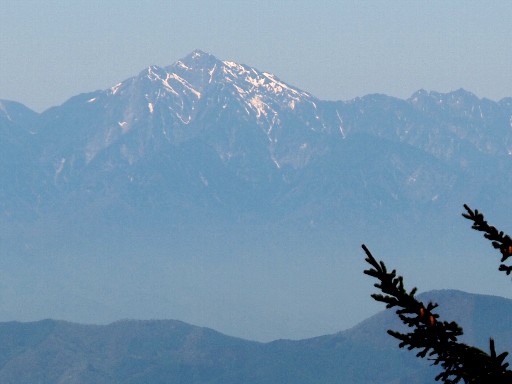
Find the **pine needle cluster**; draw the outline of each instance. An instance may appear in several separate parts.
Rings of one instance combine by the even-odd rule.
[[[386,308],[396,308],[396,313],[400,319],[412,331],[405,333],[389,330],[388,333],[400,341],[399,347],[411,350],[419,350],[416,355],[421,358],[427,358],[443,369],[434,379],[447,384],[468,383],[488,384],[493,383],[499,384],[512,383],[512,372],[508,368],[509,364],[505,362],[507,352],[497,354],[495,349],[494,340],[490,339],[488,353],[478,348],[462,343],[459,339],[463,334],[462,328],[454,321],[442,321],[436,312],[437,304],[430,302],[426,304],[415,297],[416,287],[409,291],[405,288],[402,276],[397,275],[396,270],[388,271],[383,261],[377,261],[366,246],[361,245],[366,255],[366,261],[371,267],[363,272],[379,281],[373,285],[381,291],[381,293],[372,294],[372,298],[386,304]],[[501,264],[499,270],[504,271],[509,275],[512,271],[512,267],[504,263],[512,256],[512,239],[486,222],[483,215],[476,210],[472,211],[468,206],[464,205],[467,212],[462,215],[473,222],[472,229],[484,232],[484,236],[491,241],[494,248],[499,249],[502,255]]]

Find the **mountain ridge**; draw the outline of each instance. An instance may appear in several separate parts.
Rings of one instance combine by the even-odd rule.
[[[76,96],[39,114],[0,113],[0,248],[6,284],[4,309],[0,319],[31,319],[57,316],[66,320],[89,319],[104,322],[126,317],[163,316],[200,324],[206,310],[214,328],[252,336],[255,329],[266,329],[254,338],[318,334],[315,312],[321,314],[323,332],[333,331],[342,322],[353,324],[368,312],[341,313],[340,302],[353,303],[368,290],[360,277],[363,266],[358,264],[359,244],[371,242],[379,256],[405,269],[412,280],[424,283],[423,289],[442,287],[468,289],[471,281],[480,281],[490,262],[481,256],[484,246],[470,235],[460,216],[463,202],[486,213],[496,226],[507,230],[512,181],[503,176],[512,172],[510,159],[512,102],[492,102],[461,90],[452,93],[418,92],[409,101],[376,94],[347,101],[323,101],[263,71],[197,52],[167,67],[149,67],[113,87]],[[497,278],[481,288],[489,292],[501,292]],[[466,267],[465,276],[455,273],[462,259]],[[235,317],[226,315],[233,306],[241,309]]]
[[[410,382],[425,383],[433,380],[437,368],[415,357],[413,353],[399,349],[396,340],[386,334],[386,327],[396,328],[399,323],[392,311],[382,311],[354,328],[334,334],[299,340],[278,340],[262,343],[227,336],[208,328],[194,326],[175,320],[125,320],[106,325],[84,325],[52,320],[44,320],[32,323],[0,323],[0,338],[4,347],[1,357],[0,379],[5,383],[29,383],[36,379],[41,383],[49,383],[64,379],[84,384],[104,383],[181,382],[186,379],[189,383],[222,382],[269,383],[285,380],[304,384],[317,382],[378,383]],[[493,328],[493,320],[497,313],[512,313],[512,300],[455,291],[444,290],[422,294],[423,298],[434,297],[439,298],[441,316],[447,308],[459,313],[462,325],[481,340],[488,338],[483,334]],[[504,344],[511,341],[510,324],[494,334],[501,350]],[[456,308],[450,307],[450,301],[463,299]],[[505,304],[501,309],[493,304],[496,299]],[[480,318],[479,324],[474,328],[476,318]]]
[[[463,170],[469,162],[468,151],[474,157],[476,148],[480,164],[488,154],[501,156],[509,153],[508,146],[512,139],[507,129],[500,131],[501,141],[483,137],[481,132],[472,135],[433,120],[418,124],[416,113],[429,111],[418,105],[434,99],[440,104],[453,99],[454,106],[462,102],[487,103],[486,99],[479,99],[468,91],[460,90],[445,94],[418,91],[408,100],[390,98],[384,95],[369,95],[346,102],[326,102],[287,85],[272,75],[228,61],[222,61],[202,51],[195,51],[185,58],[163,68],[152,66],[135,76],[109,89],[80,95],[70,99],[61,106],[51,108],[40,115],[41,122],[37,131],[41,156],[39,162],[44,163],[46,178],[53,178],[54,184],[60,179],[67,179],[74,173],[81,179],[84,171],[98,155],[108,162],[98,166],[104,169],[111,163],[130,168],[148,153],[167,151],[188,140],[203,142],[206,146],[203,150],[218,158],[221,166],[243,182],[263,184],[270,178],[280,184],[313,161],[340,151],[333,143],[344,141],[347,135],[369,133],[373,136],[416,147],[427,154],[451,162],[455,161]],[[70,141],[61,132],[60,124],[74,127],[74,140]],[[196,180],[205,186],[213,179],[207,177],[202,170],[194,170]],[[228,104],[231,111],[225,121],[223,110]],[[389,129],[390,125],[400,127],[395,133]],[[126,173],[125,178],[134,181],[134,176]],[[208,99],[209,92],[216,97],[215,101]],[[511,115],[511,111],[505,109],[501,114]],[[475,137],[468,142],[464,137]],[[417,178],[413,173],[408,180]],[[237,120],[232,120],[233,110]],[[213,85],[214,91],[207,91]],[[247,129],[241,129],[247,123]]]

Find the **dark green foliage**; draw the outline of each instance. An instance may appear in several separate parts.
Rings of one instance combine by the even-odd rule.
[[[362,246],[367,256],[366,261],[372,266],[363,273],[376,278],[379,282],[374,285],[383,293],[371,295],[376,300],[386,303],[387,308],[397,307],[396,312],[402,322],[413,330],[408,333],[402,333],[391,330],[387,332],[400,341],[399,348],[418,349],[417,357],[432,359],[434,365],[442,366],[442,372],[436,376],[436,380],[449,384],[462,382],[467,383],[512,383],[512,371],[508,370],[508,363],[504,362],[507,352],[498,355],[495,350],[494,341],[490,339],[490,352],[487,353],[477,348],[460,342],[459,338],[463,333],[462,328],[455,322],[441,321],[438,314],[434,312],[438,305],[430,302],[426,305],[415,297],[416,287],[409,292],[405,289],[402,276],[398,276],[395,270],[389,272],[382,261],[378,262],[364,244]],[[492,242],[493,246],[501,251],[503,264],[512,255],[512,239],[503,233],[488,225],[482,214],[476,210],[472,211],[468,206],[464,205],[467,212],[464,217],[473,221],[473,229],[485,232],[484,236]],[[509,274],[512,270],[512,266],[501,264],[499,269]]]
[[[501,262],[499,269],[501,271],[505,271],[508,276],[512,271],[512,266],[504,264],[512,255],[512,238],[504,233],[503,231],[498,231],[494,226],[490,226],[484,218],[484,217],[478,210],[472,211],[465,203],[464,207],[467,212],[462,215],[473,222],[472,228],[476,230],[484,232],[484,237],[491,241],[494,248],[499,249],[502,255]]]

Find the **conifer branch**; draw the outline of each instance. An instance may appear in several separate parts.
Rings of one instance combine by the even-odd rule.
[[[434,378],[447,384],[466,383],[512,383],[512,371],[507,370],[508,364],[504,362],[507,352],[497,355],[494,346],[494,340],[490,340],[490,355],[479,349],[465,344],[458,341],[458,337],[463,334],[462,328],[455,322],[439,321],[439,315],[432,311],[439,305],[432,303],[425,304],[415,298],[416,287],[409,292],[405,289],[402,276],[398,276],[395,270],[389,272],[382,261],[378,262],[367,248],[363,243],[362,247],[366,255],[366,261],[371,267],[363,272],[379,281],[373,285],[383,293],[381,294],[372,294],[373,299],[386,303],[387,308],[397,307],[396,312],[402,322],[413,330],[409,333],[405,333],[389,330],[388,333],[400,341],[399,348],[418,349],[417,357],[426,358],[433,361],[433,365],[440,365],[444,370]]]
[[[499,270],[505,272],[508,276],[512,271],[512,265],[508,265],[504,263],[512,256],[512,238],[504,233],[503,231],[498,231],[495,227],[488,224],[484,217],[484,215],[477,210],[472,210],[468,205],[464,204],[464,207],[468,213],[463,213],[462,216],[469,220],[473,221],[472,228],[478,231],[484,232],[484,237],[491,241],[493,247],[499,250],[502,256]]]

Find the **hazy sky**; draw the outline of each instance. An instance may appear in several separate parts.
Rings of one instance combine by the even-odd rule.
[[[349,99],[371,93],[381,93],[406,98],[420,88],[445,92],[463,87],[479,96],[495,100],[512,95],[512,49],[512,1],[414,1],[230,0],[138,0],[0,0],[0,99],[17,100],[38,111],[63,102],[76,94],[109,87],[138,73],[149,65],[166,66],[185,56],[196,48],[212,53],[220,59],[240,62],[275,74],[283,80],[324,99]]]

